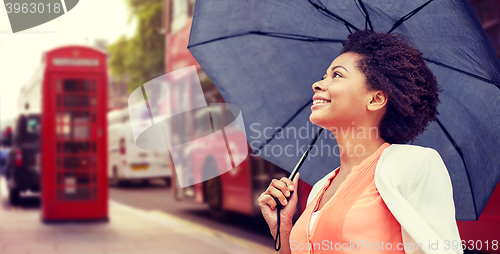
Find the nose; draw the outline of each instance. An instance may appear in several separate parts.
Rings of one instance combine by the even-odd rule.
[[[312,86],[313,91],[315,92],[322,91],[326,91],[326,87],[322,84],[321,85],[321,81],[316,81],[318,82],[315,82]]]

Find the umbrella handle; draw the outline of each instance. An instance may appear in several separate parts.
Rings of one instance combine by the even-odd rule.
[[[281,247],[281,243],[280,226],[280,211],[282,207],[281,203],[279,201],[277,197],[272,196],[277,203],[277,208],[276,206],[277,212],[277,232],[275,240],[274,245],[276,251],[279,251]],[[278,242],[278,247],[277,245]]]
[[[307,156],[317,140],[324,129],[320,128],[317,133],[315,137],[311,142],[310,145],[297,164],[291,173],[289,179],[293,181],[293,179],[298,172],[300,168],[304,162]],[[280,223],[281,225],[280,211],[283,207],[283,206],[277,197],[272,196],[274,200],[275,200],[277,204],[276,208],[277,212],[277,232],[275,240],[275,250],[278,251],[280,250],[281,246]],[[291,197],[292,197],[293,193],[293,190],[290,195],[287,199],[288,202]],[[278,242],[278,247],[277,245]]]
[[[310,151],[314,145],[317,140],[324,129],[322,128],[320,128],[317,133],[313,140],[311,142],[308,148],[302,156],[298,163],[297,163],[295,167],[292,171],[289,177],[289,178],[292,182],[295,176],[299,171],[300,168],[305,161]]]

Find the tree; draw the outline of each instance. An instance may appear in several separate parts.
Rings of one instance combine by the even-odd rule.
[[[127,80],[129,84],[129,92],[134,90],[148,81],[164,74],[165,66],[164,55],[165,57],[165,36],[161,33],[162,29],[162,0],[124,0],[131,12],[131,18],[137,18],[137,28],[135,34],[130,38],[123,36],[109,46],[108,50],[111,55],[109,64],[112,76],[122,80]]]

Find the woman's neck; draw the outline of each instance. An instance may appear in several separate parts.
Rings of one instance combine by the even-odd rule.
[[[351,172],[352,168],[360,164],[365,159],[374,153],[385,141],[385,140],[380,137],[379,129],[376,127],[371,127],[355,126],[354,125],[347,127],[334,127],[329,129],[334,135],[339,146],[339,150],[341,167],[340,171],[344,174],[347,174]]]

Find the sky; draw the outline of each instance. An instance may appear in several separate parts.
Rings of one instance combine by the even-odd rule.
[[[135,19],[129,22],[129,11],[123,0],[81,0],[75,7],[65,14],[51,21],[21,32],[13,33],[10,25],[5,6],[0,4],[0,120],[4,122],[17,116],[17,100],[22,86],[28,82],[40,64],[43,52],[64,45],[85,45],[92,46],[97,38],[107,40],[108,44],[117,40],[122,35],[133,36],[136,25]]]

